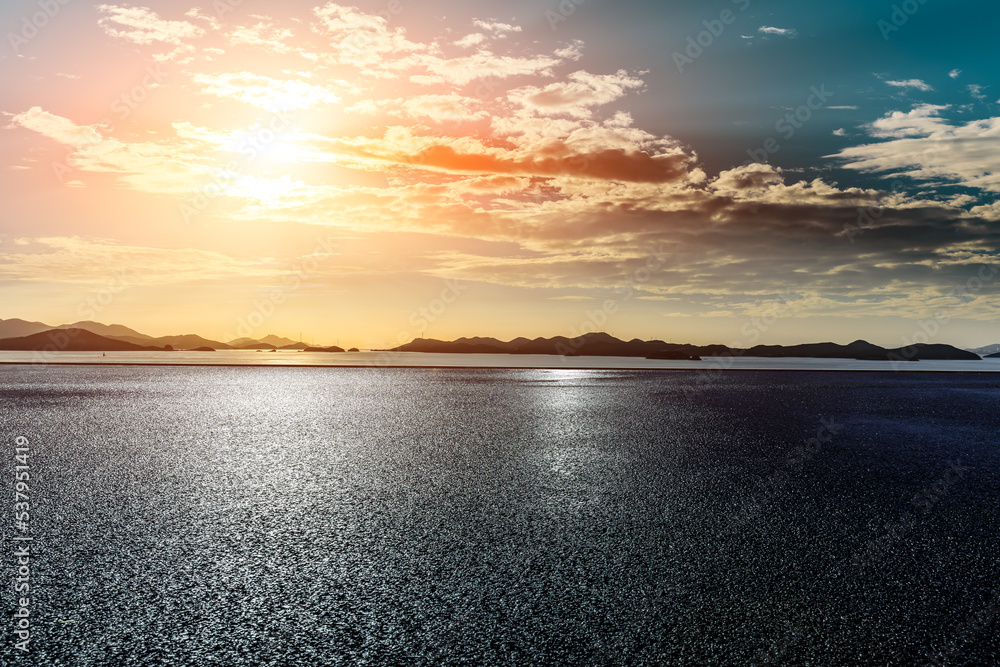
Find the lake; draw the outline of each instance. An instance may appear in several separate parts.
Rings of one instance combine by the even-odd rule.
[[[15,537],[31,535],[30,655],[13,649],[14,587],[4,583],[7,622],[0,663],[41,665],[668,664],[926,664],[943,657],[951,664],[996,664],[1000,644],[994,629],[1000,584],[997,544],[1000,537],[1000,376],[987,373],[926,373],[537,369],[0,365],[5,495],[13,498],[15,438],[24,437],[30,452],[30,528],[19,532],[11,517],[2,522],[4,571],[13,577]]]
[[[701,361],[651,360],[639,357],[620,357],[500,354],[469,354],[367,351],[338,353],[284,351],[262,352],[246,350],[221,350],[213,352],[177,351],[169,352],[56,352],[0,351],[0,364],[57,363],[63,364],[210,365],[399,367],[517,368],[692,370],[716,371],[725,370],[792,370],[944,372],[1000,372],[1000,359],[983,359],[979,361],[926,360],[917,362],[901,361],[863,361],[844,359],[742,357],[705,357]]]

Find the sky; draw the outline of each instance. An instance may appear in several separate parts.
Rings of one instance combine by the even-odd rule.
[[[339,3],[245,0],[100,4],[74,0],[10,0],[0,5],[0,198],[0,315],[58,324],[87,319],[127,325],[150,335],[196,333],[216,339],[275,334],[318,343],[381,348],[424,337],[573,335],[600,329],[620,337],[738,346],[860,339],[891,347],[926,341],[972,347],[1000,342],[1000,64],[994,43],[1000,8],[995,2],[714,0],[710,1],[564,0],[521,1],[379,0]]]

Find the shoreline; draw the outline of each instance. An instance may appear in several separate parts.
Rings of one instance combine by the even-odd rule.
[[[995,370],[979,369],[925,369],[919,368],[895,369],[873,368],[768,368],[700,367],[688,368],[666,367],[580,366],[507,366],[416,364],[280,364],[234,363],[122,362],[96,362],[74,361],[58,362],[0,361],[0,366],[92,366],[181,367],[234,368],[330,368],[363,369],[382,368],[393,369],[454,370],[494,370],[613,371],[630,371],[647,372],[651,371],[706,372],[813,372],[836,373],[920,373],[1000,375],[1000,364]]]

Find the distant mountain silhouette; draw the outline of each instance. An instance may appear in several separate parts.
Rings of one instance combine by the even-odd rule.
[[[143,346],[99,335],[84,329],[54,329],[21,337],[8,338],[0,340],[0,350],[44,351],[164,351],[164,347],[148,346]]]
[[[259,339],[260,342],[271,344],[278,348],[282,348],[300,343],[300,341],[292,340],[284,337],[280,337],[272,334],[271,334]]]
[[[746,349],[733,348],[723,345],[709,345],[703,346],[669,343],[660,340],[646,341],[636,339],[624,341],[602,332],[586,334],[572,339],[560,336],[534,339],[519,338],[506,342],[491,338],[462,338],[452,341],[419,338],[391,350],[409,352],[524,354],[576,356],[609,356],[644,357],[653,359],[694,360],[709,356],[794,357],[905,361],[910,360],[979,360],[979,355],[948,345],[938,344],[931,345],[921,344],[907,348],[887,349],[859,339],[845,346],[829,342],[787,346],[773,345],[761,345]]]
[[[192,350],[203,347],[210,347],[214,350],[219,349],[230,349],[230,346],[224,343],[204,338],[195,334],[187,334],[183,335],[175,335],[152,338],[148,337],[143,338],[139,338],[132,336],[107,336],[107,337],[128,342],[135,344],[155,345],[162,346],[171,345],[174,349],[183,350]]]
[[[996,353],[994,353],[992,354],[986,355],[986,358],[1000,358],[1000,352]]]
[[[888,360],[892,361],[903,360],[981,360],[981,357],[977,354],[945,344],[916,344],[910,347],[887,350],[882,353],[872,353],[860,358],[867,360]]]
[[[95,321],[81,321],[76,323],[61,325],[51,328],[64,329],[83,329],[102,336],[115,338],[120,337],[126,337],[149,341],[146,345],[153,345],[153,337],[141,333],[123,325],[117,324],[106,325]]]
[[[215,349],[228,349],[229,346],[221,342],[204,338],[195,334],[176,335],[157,337],[153,337],[119,324],[106,325],[98,322],[86,321],[56,326],[14,318],[5,320],[0,319],[0,339],[20,337],[57,329],[82,329],[98,335],[142,346],[156,346],[161,347],[169,345],[176,349],[193,349],[199,347],[211,347]]]
[[[992,357],[998,353],[1000,353],[1000,343],[989,345],[982,347],[967,350],[984,357]]]
[[[829,342],[787,346],[773,345],[760,345],[750,348],[744,352],[744,356],[767,357],[799,357],[857,359],[870,355],[882,353],[885,349],[863,340],[857,340],[847,345],[841,345]]]
[[[0,339],[16,337],[21,337],[50,330],[55,327],[40,322],[23,320],[18,318],[14,318],[4,320],[0,318]]]
[[[309,352],[344,352],[344,349],[336,346],[330,346],[328,347],[307,347],[302,351]]]
[[[237,349],[264,349],[283,348],[287,346],[297,345],[301,342],[270,334],[264,337],[256,339],[245,337],[235,339],[228,342],[228,345]],[[288,349],[300,349],[298,348],[288,347]]]

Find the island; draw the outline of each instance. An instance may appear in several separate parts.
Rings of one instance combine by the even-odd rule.
[[[721,357],[726,356],[783,358],[796,357],[859,360],[906,361],[935,360],[982,360],[978,354],[946,344],[916,344],[908,347],[887,349],[860,339],[846,345],[829,342],[785,346],[777,345],[760,345],[748,348],[737,348],[719,344],[697,345],[665,342],[661,340],[644,341],[639,339],[624,341],[601,331],[570,338],[561,336],[530,339],[521,337],[506,342],[493,338],[460,338],[453,341],[419,338],[390,350],[396,352],[406,352],[480,354],[535,354],[573,356],[600,356],[641,357],[651,359],[699,361],[705,357]]]

